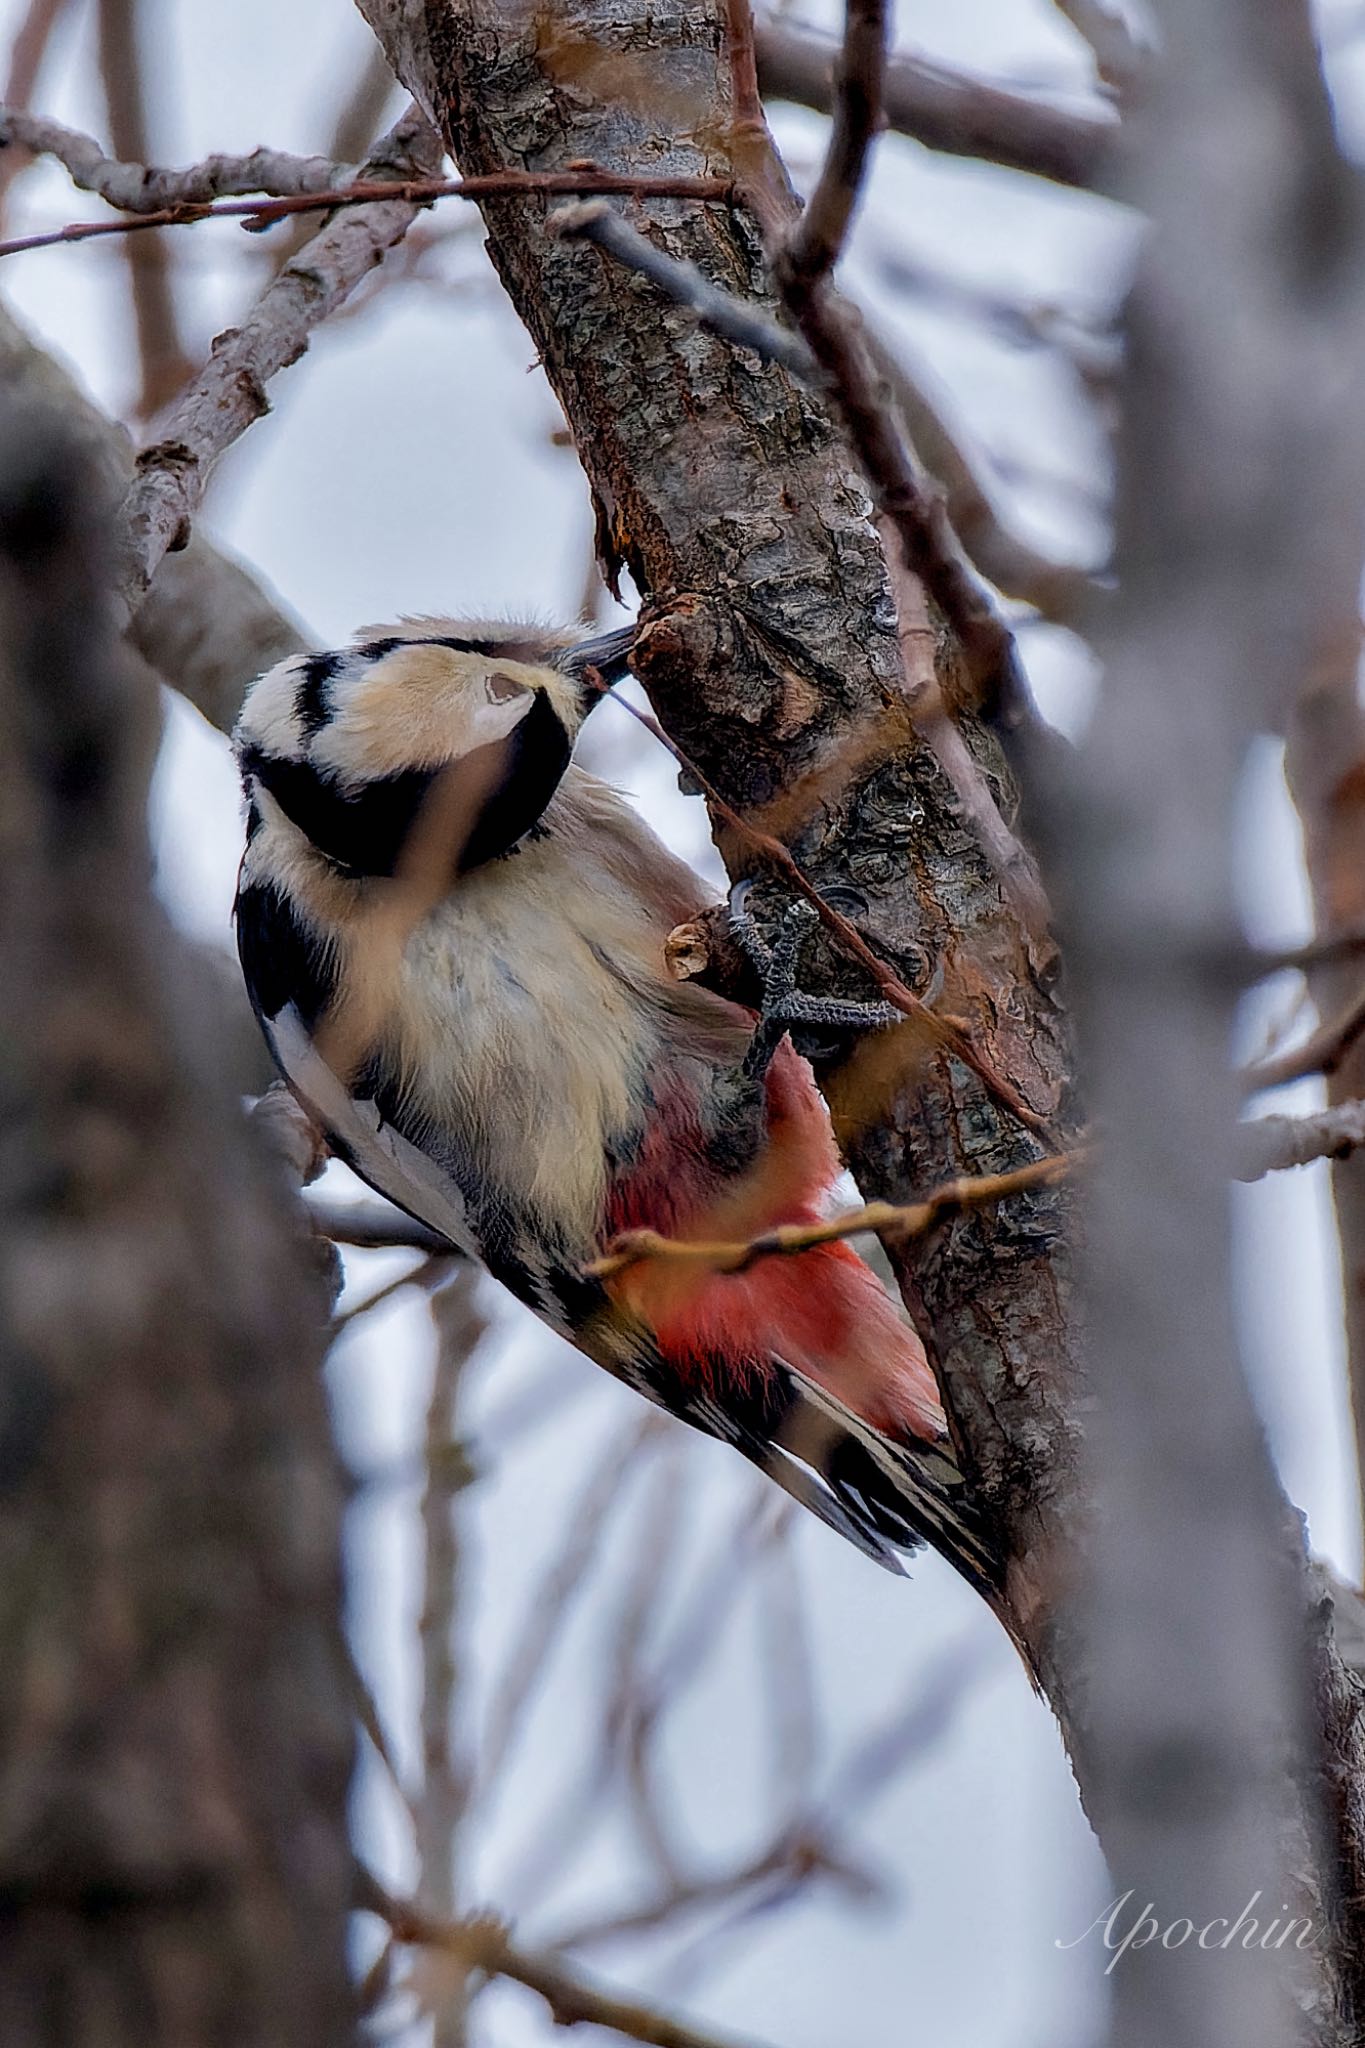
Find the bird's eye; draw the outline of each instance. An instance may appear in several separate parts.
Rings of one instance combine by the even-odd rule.
[[[531,687],[528,683],[502,672],[494,671],[487,676],[485,686],[489,701],[493,703],[503,703],[529,691]]]

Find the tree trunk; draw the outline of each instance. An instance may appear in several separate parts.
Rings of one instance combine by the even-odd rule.
[[[225,1088],[208,994],[151,896],[145,810],[156,706],[113,639],[106,561],[95,537],[112,530],[112,511],[68,432],[31,406],[0,415],[0,1177],[0,2040],[25,2048],[338,2048],[353,2037],[343,1942],[350,1881],[345,1808],[353,1744],[337,1658],[339,1493],[319,1372],[327,1292],[278,1167],[258,1152]]]

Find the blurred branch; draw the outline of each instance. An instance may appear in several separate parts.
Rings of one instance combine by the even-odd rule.
[[[70,0],[31,0],[12,42],[9,67],[3,89],[3,104],[12,109],[24,109],[29,105],[54,31],[68,7]],[[0,157],[0,220],[13,179],[34,159],[25,149],[17,148]]]
[[[331,1201],[315,1196],[308,1198],[308,1211],[314,1230],[336,1243],[366,1249],[402,1248],[420,1251],[434,1257],[457,1258],[462,1255],[443,1236],[384,1201],[364,1199],[354,1202]]]
[[[506,1656],[497,1691],[490,1706],[478,1772],[478,1796],[482,1801],[493,1790],[502,1774],[539,1681],[543,1678],[611,1517],[623,1503],[626,1482],[638,1474],[644,1453],[663,1425],[652,1411],[612,1440],[586,1480],[567,1518],[569,1538],[528,1602],[523,1624]]]
[[[1298,1118],[1269,1116],[1238,1126],[1239,1155],[1236,1166],[1237,1179],[1250,1182],[1274,1172],[1289,1169],[1322,1159],[1343,1160],[1365,1144],[1365,1100],[1351,1099],[1333,1104],[1323,1111]]]
[[[1031,605],[1044,619],[1084,631],[1088,616],[1106,595],[1094,575],[1085,569],[1044,555],[1010,525],[923,376],[907,362],[903,345],[892,346],[865,326],[868,348],[887,385],[889,399],[899,410],[909,445],[943,492],[947,521],[978,570],[1006,596]]]
[[[1052,0],[1057,11],[1068,21],[1092,52],[1099,78],[1121,101],[1129,97],[1150,67],[1150,58],[1137,41],[1121,7],[1109,4],[1109,0]]]
[[[1365,987],[1358,987],[1338,1013],[1324,1021],[1302,1044],[1243,1069],[1240,1077],[1243,1088],[1250,1093],[1284,1085],[1315,1074],[1334,1075],[1365,1031]]]
[[[461,1554],[458,1521],[460,1494],[471,1475],[468,1459],[454,1450],[460,1440],[460,1395],[464,1375],[488,1326],[477,1306],[478,1274],[467,1264],[432,1301],[436,1351],[425,1438],[426,1481],[421,1508],[425,1563],[423,1608],[420,1623],[422,1796],[415,1815],[420,1886],[435,1913],[449,1919],[458,1897],[457,1866],[460,1832],[469,1801],[469,1770],[456,1749],[457,1716],[461,1704],[457,1638],[460,1615]],[[432,2048],[462,2048],[466,2037],[466,1985],[462,1980],[447,1985],[435,2018]]]
[[[1360,172],[1341,155],[1308,7],[1246,0],[1154,0],[1163,60],[1144,87],[1134,201],[1150,218],[1125,313],[1115,555],[1117,590],[1101,636],[1104,681],[1055,812],[1069,960],[1098,1149],[1085,1209],[1092,1401],[1083,1451],[1094,1512],[1078,1547],[1087,1564],[1081,1622],[1090,1666],[1087,1797],[1116,1891],[1202,1923],[1254,1894],[1312,1922],[1312,1954],[1135,1948],[1113,1975],[1113,2041],[1183,2040],[1239,2048],[1358,2039],[1365,2002],[1365,1697],[1340,1657],[1305,1557],[1302,1524],[1280,1492],[1244,1367],[1228,1183],[1239,1162],[1242,1077],[1227,1059],[1240,987],[1225,965],[1244,944],[1235,880],[1246,758],[1256,736],[1281,727],[1296,679],[1356,630],[1365,516],[1365,238]]]
[[[960,1179],[942,1185],[917,1204],[873,1203],[817,1223],[784,1225],[749,1240],[716,1242],[667,1238],[649,1230],[631,1230],[614,1239],[612,1250],[583,1269],[587,1278],[608,1279],[647,1259],[698,1265],[719,1273],[740,1273],[762,1257],[796,1254],[817,1245],[872,1232],[893,1242],[924,1235],[949,1217],[997,1203],[1027,1189],[1055,1184],[1080,1164],[1085,1155],[1080,1150],[1048,1156],[1002,1174]]]
[[[886,69],[884,102],[887,126],[931,149],[991,163],[1084,189],[1107,190],[1112,183],[1123,138],[1118,121],[1104,115],[1072,111],[1003,88],[929,60],[900,52],[892,54]],[[754,26],[760,84],[765,94],[830,114],[834,101],[833,74],[837,46],[794,23],[764,15]]]
[[[185,551],[165,557],[127,636],[144,659],[222,731],[231,731],[247,684],[267,667],[315,643],[253,574],[198,533]],[[122,489],[133,472],[133,452],[126,430],[97,408],[65,369],[0,304],[0,393],[17,405],[57,407],[110,488]]]
[[[1344,939],[1365,929],[1365,712],[1360,699],[1358,632],[1344,632],[1305,676],[1286,725],[1285,773],[1300,819],[1318,939],[1306,952],[1309,990],[1323,1020],[1348,1018],[1360,987],[1359,964],[1343,946]],[[1365,1493],[1365,1156],[1340,1160],[1331,1175],[1343,1281],[1343,1302],[1359,1496]],[[1365,1097],[1365,1035],[1357,1034],[1326,1071],[1328,1103],[1343,1107],[1353,1098]]]
[[[582,2024],[606,2028],[652,2048],[727,2048],[719,2037],[704,2034],[645,2004],[610,1992],[573,1971],[557,1957],[516,1948],[499,1922],[486,1916],[453,1921],[438,1919],[413,1902],[393,1897],[363,1865],[357,1875],[357,1905],[380,1916],[400,1942],[432,1948],[456,1958],[465,1970],[488,1977],[501,1976],[525,1986],[544,2000],[555,2024],[564,2028]]]
[[[170,266],[170,250],[161,237],[132,240],[125,248],[141,370],[141,388],[134,407],[139,418],[150,418],[162,410],[186,382],[194,367],[183,343]],[[114,151],[138,164],[151,156],[143,75],[141,39],[139,33],[141,0],[98,0],[97,10],[100,70]],[[4,115],[0,111],[0,135],[4,134]]]

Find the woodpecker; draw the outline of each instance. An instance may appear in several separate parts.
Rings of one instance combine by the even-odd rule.
[[[632,632],[586,641],[528,626],[422,618],[360,632],[349,649],[290,658],[252,686],[234,738],[247,801],[247,840],[235,906],[240,959],[253,1005],[283,1078],[362,1179],[482,1264],[558,1333],[655,1403],[736,1449],[882,1566],[931,1541],[995,1607],[999,1562],[955,1460],[925,1350],[871,1269],[845,1241],[758,1261],[737,1275],[646,1259],[605,1280],[586,1271],[618,1232],[643,1226],[681,1239],[739,1239],[822,1215],[841,1167],[828,1114],[787,1027],[884,1024],[881,1008],[809,999],[794,985],[803,932],[799,907],[766,948],[741,908],[735,929],[762,971],[760,1014],[669,973],[664,941],[709,902],[706,888],[615,791],[571,762],[592,668],[608,682],[624,673]]]

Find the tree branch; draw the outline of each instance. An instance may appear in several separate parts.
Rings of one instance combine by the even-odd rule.
[[[223,336],[202,373],[190,384],[162,424],[159,438],[138,455],[135,479],[123,509],[127,562],[121,588],[130,613],[143,596],[164,554],[184,545],[212,470],[225,451],[267,408],[265,385],[278,370],[299,359],[313,331],[371,271],[417,216],[417,204],[399,199],[354,206],[327,224],[271,283],[242,325]],[[439,166],[440,149],[424,119],[414,112],[405,116],[378,150],[370,168],[380,178],[386,166],[395,178],[431,176]]]
[[[885,76],[885,118],[890,128],[934,150],[988,162],[1084,189],[1109,191],[1117,176],[1124,135],[1117,120],[1104,115],[1073,112],[901,51],[891,56]],[[764,93],[830,114],[834,101],[833,72],[838,53],[835,45],[789,21],[762,16],[754,26],[759,76]]]
[[[363,1866],[357,1875],[357,1903],[382,1918],[400,1942],[428,1947],[453,1956],[466,1971],[517,1981],[543,1999],[556,2026],[596,2025],[653,2048],[727,2048],[718,2036],[707,2035],[645,2003],[610,1992],[570,1968],[557,1955],[537,1954],[515,1946],[500,1923],[489,1917],[442,1921],[412,1902],[397,1899]]]
[[[1342,1160],[1365,1144],[1365,1101],[1354,1099],[1336,1103],[1323,1111],[1299,1118],[1269,1116],[1238,1126],[1237,1178],[1252,1182],[1274,1171],[1284,1170],[1322,1159]]]

